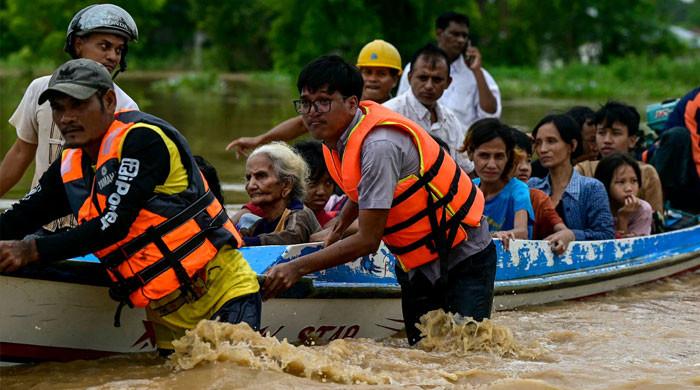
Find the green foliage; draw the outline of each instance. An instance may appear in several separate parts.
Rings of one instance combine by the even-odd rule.
[[[273,21],[274,10],[264,1],[207,2],[196,0],[190,0],[189,17],[195,21],[195,27],[206,34],[208,38],[203,64],[205,68],[240,71],[245,70],[267,69],[271,68],[270,49],[267,43],[267,26]]]
[[[214,73],[209,72],[205,73],[187,73],[154,82],[153,89],[158,92],[165,93],[171,93],[176,92],[185,95],[189,95],[201,93],[222,93],[224,89],[224,85],[219,76]]]
[[[700,85],[700,73],[696,72],[700,65],[700,59],[696,58],[676,59],[664,56],[651,59],[643,56],[629,56],[615,59],[605,65],[593,65],[571,64],[545,73],[532,68],[514,67],[497,67],[489,70],[498,81],[504,99],[540,97],[549,98],[576,98],[598,99],[602,102],[608,99],[614,99],[638,102],[658,100],[682,96],[693,86]]]
[[[670,36],[667,28],[670,22],[691,28],[700,26],[700,7],[677,0],[553,0],[546,2],[522,0],[255,0],[220,1],[207,0],[111,0],[130,12],[138,24],[140,39],[128,48],[131,69],[170,69],[224,71],[276,70],[296,74],[301,66],[319,55],[334,53],[353,63],[362,46],[375,38],[386,39],[398,48],[405,64],[416,49],[434,38],[434,21],[437,15],[452,9],[469,15],[474,44],[479,47],[489,68],[499,65],[532,67],[544,60],[572,63],[578,61],[579,47],[587,43],[597,44],[601,48],[600,59],[602,63],[612,63],[616,58],[632,55],[652,57],[684,54],[686,49]],[[33,68],[50,64],[50,68],[68,59],[63,50],[66,26],[75,12],[94,2],[89,0],[0,0],[0,64]]]
[[[381,24],[378,15],[366,12],[363,0],[284,0],[276,3],[276,13],[280,16],[273,21],[270,29],[269,38],[275,69],[297,73],[299,68],[319,55],[328,54],[337,54],[352,62],[363,45],[373,39],[381,37],[380,30]]]

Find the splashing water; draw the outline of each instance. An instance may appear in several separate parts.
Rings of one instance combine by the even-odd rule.
[[[48,389],[97,389],[102,390],[145,389],[151,390],[234,389],[390,389],[568,390],[572,389],[617,390],[700,389],[700,333],[696,331],[700,316],[700,271],[592,298],[493,313],[492,320],[479,323],[440,312],[428,313],[420,325],[425,337],[417,347],[409,347],[404,338],[391,338],[379,341],[364,339],[341,339],[322,346],[296,346],[257,334],[246,326],[205,322],[178,342],[178,351],[167,363],[153,354],[129,354],[91,361],[43,364],[0,368],[0,386],[1,390]]]
[[[309,347],[291,345],[285,340],[280,341],[273,337],[263,336],[253,330],[245,323],[232,325],[213,321],[201,321],[194,330],[188,331],[186,335],[173,343],[175,350],[170,361],[174,369],[190,369],[203,362],[228,361],[246,367],[286,372],[298,376],[339,383],[390,384],[390,377],[372,374],[369,369],[350,364],[343,363],[342,356],[344,352],[341,346],[345,344],[340,339],[330,343],[327,347],[314,349]]]
[[[446,313],[442,310],[434,310],[420,317],[421,323],[416,325],[424,338],[417,345],[426,351],[451,352],[463,356],[471,352],[485,351],[503,357],[510,357],[524,359],[536,359],[544,353],[543,349],[537,345],[529,347],[522,346],[517,343],[511,330],[505,326],[499,325],[488,319],[479,322],[470,317],[463,317],[458,314]]]
[[[392,377],[397,373],[395,367],[408,366],[431,359],[431,353],[440,352],[441,361],[448,356],[465,356],[469,354],[484,353],[513,358],[533,358],[537,356],[536,352],[523,347],[516,342],[510,329],[487,320],[480,323],[470,319],[437,310],[423,316],[419,327],[426,337],[418,344],[418,349],[405,347],[405,340],[401,346],[404,352],[397,355],[396,347],[365,339],[355,340],[345,339],[335,340],[327,345],[314,347],[290,345],[286,340],[280,341],[273,337],[267,337],[255,332],[246,324],[231,325],[212,321],[202,321],[182,338],[174,342],[175,352],[170,359],[170,365],[176,370],[187,370],[207,362],[229,362],[244,367],[282,372],[301,377],[344,384],[394,384],[420,382],[426,368],[417,369],[416,375]],[[469,372],[452,372],[439,368],[433,385],[446,385],[457,381]],[[380,362],[376,355],[382,350],[391,358],[391,362]]]

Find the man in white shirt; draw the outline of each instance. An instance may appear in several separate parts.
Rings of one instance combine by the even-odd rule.
[[[416,52],[410,64],[410,71],[408,75],[410,90],[384,103],[385,107],[397,112],[417,123],[433,136],[438,138],[448,146],[451,156],[465,172],[470,173],[474,167],[472,162],[456,152],[462,145],[467,128],[459,121],[453,111],[440,102],[441,97],[452,81],[447,54],[434,44],[428,44]]]
[[[52,162],[60,156],[63,140],[59,130],[53,121],[51,108],[49,102],[38,104],[38,96],[47,89],[51,75],[35,79],[28,87],[19,105],[9,120],[10,124],[16,128],[17,139],[8,151],[0,164],[0,198],[19,181],[34,158],[36,163],[32,187],[37,184],[38,180]],[[120,7],[110,4],[100,4],[87,7],[75,14],[68,27],[65,50],[74,58],[87,58],[99,62],[113,74],[126,69],[125,59],[128,42],[137,39],[138,35],[137,27],[132,17]],[[138,109],[136,103],[115,84],[114,88],[117,100],[117,110],[126,109]]]
[[[470,44],[469,33],[469,20],[466,15],[451,12],[447,12],[439,16],[436,20],[436,30],[437,44],[447,55],[450,62],[450,73],[453,81],[444,93],[440,100],[443,105],[452,109],[466,129],[476,120],[487,117],[500,117],[502,108],[499,88],[493,78],[482,66],[482,59],[479,50]],[[408,73],[411,65],[407,65],[403,73],[397,93],[400,95],[409,89]]]

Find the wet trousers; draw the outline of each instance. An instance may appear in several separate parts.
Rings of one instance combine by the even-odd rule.
[[[396,275],[401,288],[402,309],[408,342],[413,345],[421,339],[420,333],[415,324],[419,322],[421,316],[432,310],[441,309],[480,321],[490,317],[493,304],[493,297],[497,258],[495,245],[493,241],[487,248],[463,260],[449,271],[447,283],[436,282],[434,286],[422,273],[418,272],[409,280],[407,273],[402,270],[400,264],[396,265]]]

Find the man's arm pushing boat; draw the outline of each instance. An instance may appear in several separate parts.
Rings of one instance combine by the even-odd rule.
[[[263,289],[263,299],[268,299],[291,287],[295,283],[304,275],[345,263],[366,255],[376,252],[381,242],[389,210],[368,209],[359,211],[359,231],[339,241],[332,243],[323,249],[290,262],[277,265],[267,271]],[[347,227],[350,223],[340,222],[338,230],[334,229],[332,236],[338,238],[344,230],[339,228],[343,226]],[[352,216],[352,209],[357,210],[356,204],[352,203],[343,209],[344,215],[348,207],[347,217]]]

